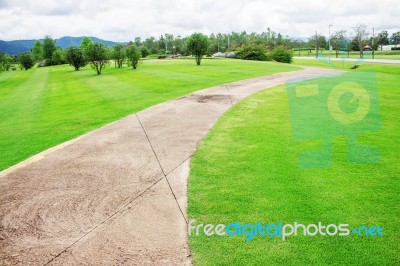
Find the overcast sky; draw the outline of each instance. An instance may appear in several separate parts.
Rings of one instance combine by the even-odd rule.
[[[377,32],[385,29],[391,32],[400,30],[400,5],[399,0],[361,0],[357,1],[345,0],[326,1],[310,0],[266,0],[248,0],[244,1],[234,0],[115,0],[0,0],[0,39],[5,40],[42,38],[45,34],[57,38],[64,36],[92,36],[115,41],[128,41],[138,37],[159,36],[164,33],[185,36],[197,31],[205,33],[228,33],[232,31],[263,32],[269,27],[273,30],[292,37],[308,37],[317,30],[323,34],[328,35],[328,25],[332,24],[332,32],[339,29],[345,29],[350,30],[355,24],[362,23],[375,28]]]

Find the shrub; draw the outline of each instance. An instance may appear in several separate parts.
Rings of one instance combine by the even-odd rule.
[[[248,60],[265,61],[270,61],[271,59],[265,52],[265,48],[261,46],[257,45],[248,45],[239,49],[237,53],[238,57],[244,60]]]
[[[58,49],[54,51],[51,59],[51,63],[54,65],[60,65],[65,63],[65,56],[64,52],[60,49]]]
[[[20,63],[22,67],[26,70],[27,70],[31,68],[34,66],[34,60],[33,55],[29,52],[27,52],[20,55]]]
[[[142,58],[143,58],[147,57],[150,53],[150,51],[147,47],[143,46],[141,49]]]
[[[75,71],[78,71],[80,68],[85,66],[86,64],[84,53],[80,47],[74,46],[70,46],[72,47],[67,48],[66,53],[66,59],[68,63],[74,67]]]
[[[292,58],[293,56],[292,51],[290,51],[281,46],[276,48],[271,52],[271,54],[270,55],[273,60],[277,62],[286,63],[292,63]]]

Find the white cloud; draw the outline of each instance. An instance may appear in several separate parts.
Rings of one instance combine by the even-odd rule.
[[[151,36],[159,36],[164,33],[170,33],[184,36],[196,31],[207,33],[227,33],[233,31],[259,32],[266,31],[267,27],[284,35],[309,37],[317,30],[323,34],[328,34],[328,24],[334,24],[332,31],[343,29],[350,31],[352,26],[359,23],[367,24],[370,28],[375,27],[378,31],[383,30],[396,31],[400,30],[400,6],[397,0],[368,0],[358,1],[338,0],[331,2],[312,0],[305,0],[301,1],[291,0],[270,1],[254,0],[243,1],[237,0],[141,0],[121,1],[113,0],[102,1],[98,0],[66,0],[62,1],[44,0],[37,1],[31,0],[0,0],[0,39],[6,40],[42,38],[45,34],[57,38],[67,35],[72,36],[79,36],[88,35],[116,41],[127,41],[139,36],[143,38]]]

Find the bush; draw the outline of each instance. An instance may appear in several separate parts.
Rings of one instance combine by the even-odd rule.
[[[150,53],[150,51],[147,47],[143,46],[141,49],[142,58],[143,58],[147,57]]]
[[[29,52],[27,52],[20,55],[20,63],[22,67],[26,70],[27,70],[31,68],[34,66],[34,60],[33,55]]]
[[[292,63],[292,59],[293,55],[292,51],[290,51],[281,46],[276,48],[271,52],[271,54],[270,55],[273,60],[277,62],[286,63]]]
[[[60,65],[65,63],[65,56],[64,52],[60,49],[57,49],[53,54],[51,59],[51,63],[54,65]]]
[[[244,60],[248,60],[265,61],[270,61],[271,59],[265,52],[265,48],[261,46],[257,45],[249,45],[243,47],[238,50],[237,55],[240,58]]]
[[[72,46],[66,49],[66,59],[68,63],[74,67],[75,71],[78,71],[80,68],[85,66],[86,65],[86,61],[84,55],[84,54],[80,47]]]
[[[399,50],[400,50],[400,47],[392,47],[391,49],[392,51]]]

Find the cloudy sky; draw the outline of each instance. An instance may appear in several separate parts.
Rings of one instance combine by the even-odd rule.
[[[365,23],[369,28],[375,27],[376,31],[387,30],[391,32],[400,30],[400,5],[398,0],[364,0],[360,1],[342,0],[329,1],[317,0],[202,0],[48,0],[0,0],[0,40],[29,39],[41,38],[45,35],[49,35],[55,38],[66,36],[92,36],[115,41],[128,41],[138,37],[158,36],[165,33],[185,36],[197,31],[205,33],[228,33],[232,31],[263,32],[269,27],[273,30],[292,37],[308,37],[317,30],[323,34],[328,34],[328,25],[333,24],[332,31],[343,29],[351,30],[352,26],[359,23]]]

